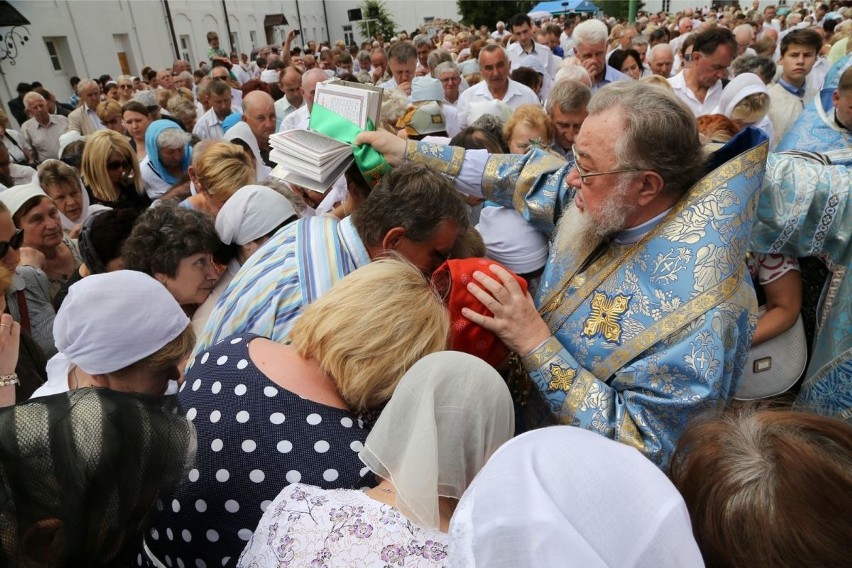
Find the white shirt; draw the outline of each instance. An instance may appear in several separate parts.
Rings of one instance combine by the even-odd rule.
[[[707,92],[703,102],[699,101],[693,91],[685,84],[684,71],[681,72],[667,80],[679,98],[686,103],[693,112],[696,117],[707,114],[711,114],[720,105],[723,89],[721,80],[718,80]]]
[[[148,197],[153,200],[159,199],[164,194],[171,188],[171,184],[162,179],[153,168],[150,163],[150,156],[146,156],[140,163],[140,170],[143,182],[143,187]]]
[[[524,51],[519,42],[514,42],[507,47],[506,50],[513,68],[517,67],[519,61],[526,55],[531,55],[536,57],[541,63],[547,77],[552,78],[555,73],[554,57],[551,51],[548,47],[533,41],[533,50],[529,53]]]
[[[97,130],[101,130],[105,128],[100,118],[95,110],[85,105],[85,110],[86,114],[90,119]]]
[[[237,81],[241,84],[248,82],[251,78],[249,74],[239,65],[234,65],[231,69],[231,73],[236,77]]]
[[[282,132],[295,129],[307,129],[308,127],[310,116],[307,105],[305,104],[288,115],[282,120],[279,132]]]
[[[209,108],[197,121],[192,133],[202,139],[219,139],[223,137],[224,133],[222,125],[222,121],[218,119],[213,108]]]
[[[507,35],[509,35],[509,32],[504,29],[502,32],[496,30],[490,34],[492,38],[496,39],[497,40],[501,40]]]
[[[560,44],[566,57],[571,55],[574,45],[574,41],[572,37],[567,35],[564,30],[560,36]]]
[[[488,87],[488,82],[482,81],[468,89],[460,95],[457,103],[459,118],[459,128],[462,129],[468,126],[468,116],[471,103],[482,101],[488,101],[495,100]],[[538,97],[532,90],[518,82],[509,79],[509,85],[506,93],[502,100],[506,104],[513,110],[524,104],[536,104],[540,105],[540,101]]]
[[[286,117],[301,107],[294,107],[288,100],[286,96],[285,96],[275,102],[274,106],[276,114],[276,131],[280,131],[280,127],[285,117]],[[305,106],[304,100],[301,106]]]

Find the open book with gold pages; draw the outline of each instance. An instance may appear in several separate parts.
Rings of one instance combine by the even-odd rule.
[[[343,81],[336,78],[317,84],[312,108],[309,130],[295,129],[270,135],[270,160],[278,164],[269,175],[273,178],[325,193],[355,160],[353,142],[359,131],[374,129],[379,120],[383,89],[369,85]]]

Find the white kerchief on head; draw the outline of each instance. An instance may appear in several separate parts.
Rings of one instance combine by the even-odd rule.
[[[495,450],[513,435],[515,426],[513,404],[505,383],[492,367],[477,357],[459,352],[446,351],[428,355],[411,367],[401,380],[369,435],[359,457],[375,474],[392,482],[397,492],[396,506],[407,518],[424,527],[437,528],[440,523],[438,496],[460,498],[475,476]]]
[[[71,286],[67,296],[55,318],[53,332],[57,348],[73,363],[89,374],[104,374],[122,369],[158,351],[184,331],[191,322],[169,291],[155,279],[141,272],[125,270],[89,276]]]
[[[547,237],[531,225],[514,209],[487,206],[482,209],[479,223],[476,227],[483,239],[487,253],[487,257],[500,263],[519,274],[529,274],[537,271],[545,265],[549,251]]]
[[[502,101],[496,100],[487,100],[474,102],[470,104],[468,112],[468,124],[473,124],[479,118],[484,115],[492,115],[497,117],[504,122],[508,120],[514,111],[507,104]]]
[[[225,140],[232,142],[236,139],[243,141],[249,146],[255,158],[256,172],[257,182],[261,182],[266,180],[271,170],[263,161],[257,140],[249,125],[244,121],[240,120],[228,129],[224,136]]]
[[[675,487],[651,461],[632,447],[611,440],[597,433],[570,426],[555,426],[529,432],[510,441],[495,453],[463,496],[454,513],[450,528],[450,567],[513,568],[519,566],[561,566],[591,568],[627,567],[638,568],[675,568],[704,566],[702,557],[694,538],[686,505]]]
[[[92,213],[112,209],[109,207],[98,204],[91,205],[88,193],[81,179],[79,179],[79,185],[82,197],[82,204],[80,217],[77,221],[73,221],[65,215],[62,211],[57,208],[62,226],[64,231],[71,231],[78,225],[83,223]],[[40,184],[37,173],[33,180],[33,184]]]
[[[70,130],[59,136],[59,144],[58,157],[61,159],[63,155],[65,148],[72,143],[76,141],[85,141],[85,137],[78,132],[74,130]]]
[[[0,199],[10,212],[13,217],[17,212],[26,202],[34,197],[49,197],[36,182],[24,185],[14,186],[0,193]]]
[[[738,103],[751,94],[760,93],[764,93],[768,94],[768,90],[765,84],[756,74],[750,73],[742,73],[733,79],[724,89],[722,94],[717,112],[730,118],[735,107]]]
[[[268,187],[257,185],[248,185],[237,190],[224,204],[215,219],[215,229],[221,241],[226,244],[245,245],[271,232],[287,220],[296,215],[295,210],[290,202],[283,195]]]

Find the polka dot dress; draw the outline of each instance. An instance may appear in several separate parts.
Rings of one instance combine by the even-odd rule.
[[[178,396],[189,420],[193,421],[199,437],[196,462],[174,494],[159,499],[145,536],[145,542],[153,554],[168,567],[208,567],[233,566],[269,504],[286,485],[299,482],[329,489],[359,487],[361,478],[367,471],[358,456],[368,433],[359,419],[349,412],[306,400],[276,385],[255,367],[248,356],[248,344],[255,335],[234,335],[213,346],[202,354],[187,376]],[[143,553],[137,557],[141,565],[148,565]]]

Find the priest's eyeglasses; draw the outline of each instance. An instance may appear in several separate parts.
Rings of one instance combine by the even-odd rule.
[[[588,178],[604,175],[620,173],[624,173],[637,171],[641,171],[643,168],[630,168],[601,172],[590,172],[583,169],[579,164],[576,148],[572,145],[572,152],[574,160],[574,167],[576,170],[583,183],[587,184],[589,183]]]

